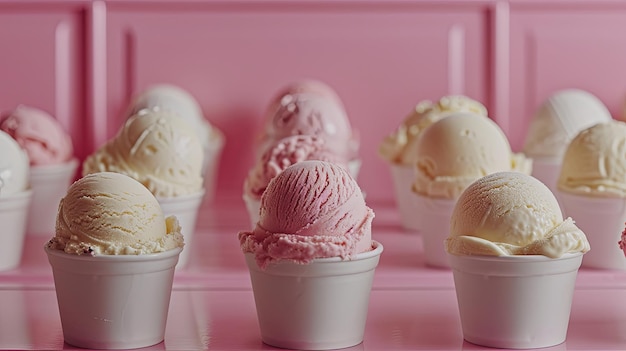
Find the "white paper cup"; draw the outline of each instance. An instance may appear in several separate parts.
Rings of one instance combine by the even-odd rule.
[[[420,224],[420,232],[423,243],[425,263],[430,266],[442,268],[449,268],[448,256],[445,250],[444,243],[450,232],[450,219],[457,199],[431,198],[415,194],[416,199],[415,204],[414,215]]]
[[[412,232],[416,232],[420,229],[420,225],[415,214],[416,208],[416,198],[415,194],[412,190],[412,185],[415,179],[415,172],[413,167],[404,165],[391,164],[390,166],[397,208],[399,212],[402,227]]]
[[[222,133],[215,128],[212,128],[213,135],[211,141],[203,148],[204,153],[202,169],[203,179],[203,184],[205,191],[203,202],[210,202],[214,199],[216,187],[219,168],[219,164],[224,144],[225,139]]]
[[[356,180],[358,177],[360,170],[362,162],[361,159],[355,158],[355,159],[350,160],[347,165],[350,175]]]
[[[614,198],[594,197],[572,194],[560,191],[561,197],[566,215],[574,220],[576,224],[585,234],[592,249],[584,255],[582,266],[588,268],[611,269],[626,270],[626,259],[623,251],[619,248],[618,241],[620,240],[626,218],[626,198]]]
[[[22,256],[28,217],[28,208],[32,198],[33,190],[27,190],[22,192],[0,197],[0,223],[2,226],[2,245],[0,245],[0,271],[4,271],[13,269],[19,266]]]
[[[34,166],[30,167],[30,185],[33,192],[33,197],[30,205],[28,221],[26,231],[28,235],[43,236],[49,237],[54,234],[57,213],[60,200],[65,196],[67,190],[73,180],[78,164],[78,160],[74,159],[65,163],[56,165]]]
[[[178,248],[161,253],[144,255],[110,255],[90,256],[66,254],[62,251],[45,248],[52,269],[64,338],[67,343],[78,347],[98,349],[127,349],[145,347],[159,343],[164,340],[164,336],[175,267],[182,249]]]
[[[177,217],[185,243],[185,248],[181,254],[178,262],[177,269],[184,268],[188,261],[193,243],[193,239],[196,227],[198,213],[204,194],[204,190],[203,190],[195,194],[173,197],[157,197],[157,201],[158,201],[165,217],[173,215]]]
[[[493,256],[463,256],[449,255],[449,261],[452,268],[464,339],[472,343],[488,347],[524,349],[553,346],[564,342],[566,337],[576,276],[582,260],[583,253],[568,254],[556,259],[538,255],[497,257]]]
[[[249,216],[251,228],[255,228],[256,225],[259,220],[260,214],[260,200],[249,196],[247,194],[243,194],[243,199]]]
[[[563,212],[563,207],[559,192],[557,190],[557,184],[560,173],[562,162],[560,158],[533,158],[532,169],[532,176],[538,179],[548,187],[555,196]]]
[[[263,342],[269,345],[282,348],[310,350],[323,350],[349,347],[361,343],[363,338],[374,271],[384,247],[379,243],[373,241],[373,250],[358,255],[352,260],[342,261],[340,257],[317,259],[306,265],[285,261],[271,263],[264,271],[258,267],[253,254],[244,254],[249,269],[255,300],[258,318]]]

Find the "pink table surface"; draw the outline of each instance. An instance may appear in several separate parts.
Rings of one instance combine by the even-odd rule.
[[[162,350],[265,350],[274,349],[261,342],[249,277],[236,237],[238,231],[246,228],[248,221],[243,203],[238,198],[203,208],[188,266],[176,272],[165,341],[147,349]],[[388,204],[373,204],[376,215],[373,230],[373,237],[384,244],[385,249],[375,275],[364,342],[348,350],[477,350],[482,348],[463,341],[452,275],[449,270],[424,267],[420,234],[406,232],[397,225],[398,217],[394,207]],[[28,237],[22,264],[17,270],[0,273],[0,349],[73,349],[71,345],[64,344],[51,271],[42,249],[47,237]],[[547,350],[620,350],[626,348],[626,308],[622,302],[626,292],[626,272],[581,269],[577,278],[567,342]]]

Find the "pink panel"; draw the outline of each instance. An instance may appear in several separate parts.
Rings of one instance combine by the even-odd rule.
[[[41,5],[25,4],[12,6],[2,11],[5,5],[0,5],[0,46],[2,50],[0,57],[0,111],[10,110],[19,104],[25,104],[40,108],[50,113],[58,119],[71,134],[76,147],[78,157],[84,157],[88,151],[83,147],[85,142],[84,127],[86,118],[83,93],[84,89],[83,38],[84,25],[83,13],[78,5],[56,6],[53,11],[42,11]]]
[[[615,118],[621,118],[623,101],[626,96],[626,86],[624,82],[626,75],[626,38],[623,34],[626,30],[626,6],[606,3],[595,8],[571,6],[566,8],[560,6],[524,8],[521,4],[517,6],[512,6],[511,21],[511,72],[510,121],[512,129],[520,132],[510,136],[513,147],[522,147],[529,120],[540,103],[555,91],[567,88],[578,88],[586,90],[599,97],[607,106]]]
[[[363,164],[359,181],[371,200],[391,200],[391,183],[386,164],[376,155],[378,144],[387,133],[391,132],[419,100],[436,98],[448,93],[464,93],[483,101],[487,100],[486,11],[479,5],[463,5],[454,10],[425,4],[391,4],[343,3],[339,5],[306,3],[272,4],[243,7],[213,4],[188,4],[175,7],[162,3],[153,5],[109,3],[107,18],[107,67],[108,111],[107,136],[112,136],[121,124],[120,115],[132,94],[151,84],[162,82],[177,84],[188,90],[199,100],[208,119],[225,132],[227,139],[219,180],[219,195],[240,196],[243,180],[252,164],[252,141],[260,125],[262,113],[272,95],[283,85],[292,80],[308,77],[320,79],[335,87],[345,103],[354,127],[359,130],[362,141],[361,155]]]

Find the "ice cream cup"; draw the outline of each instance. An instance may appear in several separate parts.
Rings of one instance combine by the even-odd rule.
[[[536,178],[546,185],[556,197],[562,210],[563,210],[562,199],[561,201],[559,193],[557,190],[557,183],[561,168],[562,162],[561,158],[533,158],[532,165],[532,176]]]
[[[415,215],[416,203],[416,198],[415,194],[412,190],[412,185],[415,178],[415,172],[412,166],[394,164],[390,164],[397,208],[400,216],[402,226],[409,231],[416,232],[419,228],[419,223]]]
[[[33,192],[33,198],[30,205],[29,214],[29,218],[26,229],[27,235],[45,236],[48,237],[54,233],[58,206],[60,201],[73,181],[78,163],[75,158],[70,161],[62,164],[53,165],[31,166],[30,171],[30,185]]]
[[[576,224],[585,234],[592,250],[584,255],[582,267],[590,268],[626,270],[626,259],[618,244],[626,221],[626,198],[593,197],[573,194],[560,191],[566,215],[574,220]]]
[[[431,198],[415,194],[416,199],[414,211],[414,215],[420,224],[419,231],[422,237],[424,253],[425,263],[430,266],[444,268],[449,268],[448,257],[444,247],[444,241],[449,236],[450,230],[450,221],[453,210],[456,203],[456,199],[436,198]]]
[[[306,265],[285,261],[272,263],[264,270],[259,268],[253,254],[247,253],[245,257],[250,273],[259,323],[263,342],[269,345],[282,348],[312,350],[323,350],[349,347],[361,343],[363,339],[370,294],[374,272],[384,247],[379,242],[373,242],[373,250],[359,254],[351,260],[343,260],[338,257],[317,259]]]
[[[224,144],[224,137],[222,133],[213,127],[212,131],[213,135],[208,144],[204,146],[204,153],[202,169],[203,179],[203,184],[205,191],[203,202],[211,202],[214,198],[219,168],[219,162]]]
[[[259,220],[260,214],[260,200],[252,197],[244,193],[243,198],[250,220],[251,228],[254,228]]]
[[[28,216],[28,207],[32,199],[33,192],[30,189],[25,191],[5,196],[0,196],[0,223],[3,229],[2,242],[0,246],[0,271],[4,271],[13,269],[19,266],[22,256]]]
[[[360,158],[356,158],[351,160],[347,162],[348,171],[352,177],[356,180],[358,177],[360,170],[362,162]]]
[[[178,262],[177,269],[184,268],[189,259],[191,249],[193,246],[193,239],[196,228],[197,217],[204,193],[204,189],[194,194],[172,197],[156,197],[160,205],[164,215],[166,217],[173,215],[177,217],[185,243],[185,248],[181,254]]]
[[[553,346],[565,342],[576,278],[583,257],[583,253],[566,254],[556,259],[539,255],[498,257],[494,256],[463,256],[449,255],[449,261],[452,268],[464,340],[487,347],[523,349]]]
[[[63,333],[65,342],[78,347],[98,349],[127,349],[145,347],[159,343],[164,340],[165,331],[175,267],[182,249],[178,248],[160,253],[144,255],[107,255],[93,256],[68,254],[62,251],[44,247],[52,268]]]

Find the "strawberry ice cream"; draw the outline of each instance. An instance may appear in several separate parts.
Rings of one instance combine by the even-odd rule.
[[[250,172],[244,183],[244,194],[249,197],[255,199],[260,200],[261,196],[272,179],[286,168],[298,162],[309,160],[319,160],[337,163],[345,167],[345,160],[341,157],[331,152],[326,146],[324,140],[314,136],[308,135],[297,135],[281,139],[265,152],[255,166]]]
[[[73,156],[73,147],[71,138],[58,121],[45,111],[36,108],[20,105],[13,111],[3,116],[0,120],[0,129],[12,136],[28,154],[31,165],[47,165],[64,163],[70,161]]]
[[[325,83],[317,80],[309,79],[304,79],[292,82],[280,90],[272,99],[266,112],[265,120],[267,124],[271,123],[271,120],[278,109],[280,108],[283,98],[290,95],[307,94],[312,94],[328,98],[335,101],[338,104],[343,107],[343,103],[335,90]]]
[[[239,238],[243,253],[254,253],[258,265],[263,269],[271,262],[279,260],[288,260],[299,263],[306,264],[317,258],[338,257],[349,259],[358,254],[372,249],[371,226],[374,213],[365,203],[363,196],[356,182],[343,167],[329,162],[309,160],[296,163],[279,174],[270,182],[261,199],[260,219],[253,231],[240,233]]]
[[[359,145],[358,134],[352,128],[342,101],[334,90],[322,82],[311,80],[295,81],[283,89],[271,100],[265,115],[263,125],[258,143],[258,157],[278,140],[291,135],[313,135],[324,139],[331,150],[345,158],[356,163]],[[357,164],[355,164],[352,174],[356,175]]]

